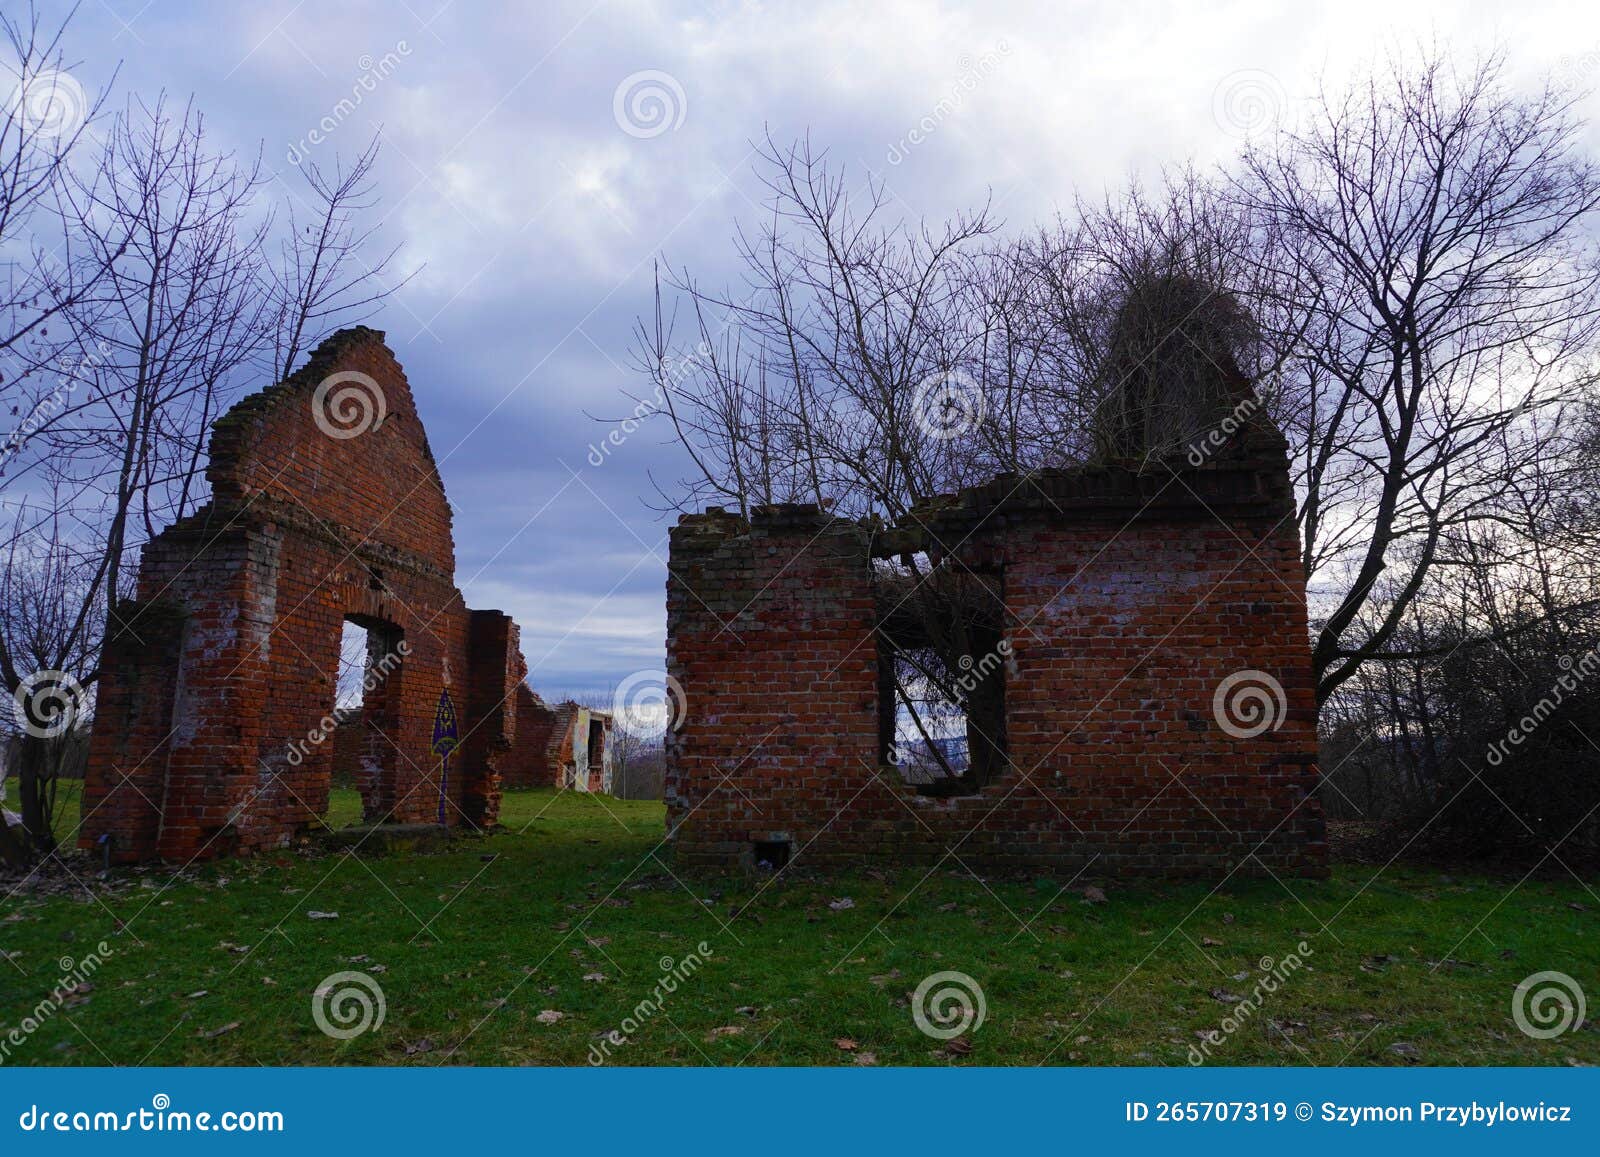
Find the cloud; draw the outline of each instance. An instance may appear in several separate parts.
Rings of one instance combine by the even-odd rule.
[[[1239,146],[1213,114],[1218,82],[1243,69],[1274,76],[1291,100],[1388,46],[1437,37],[1471,48],[1505,35],[1516,64],[1531,72],[1600,48],[1600,25],[1589,11],[1529,2],[1510,19],[1487,7],[1323,1],[1281,10],[1258,4],[1120,6],[1084,3],[708,3],[697,8],[639,3],[468,4],[431,0],[322,6],[281,0],[250,6],[110,0],[80,9],[70,49],[89,78],[105,78],[120,58],[122,90],[195,92],[214,139],[249,153],[264,140],[266,162],[292,182],[286,151],[332,117],[314,158],[355,153],[381,126],[383,241],[402,244],[401,266],[421,270],[376,319],[407,369],[454,505],[462,580],[470,602],[515,613],[543,686],[599,688],[663,659],[665,565],[650,554],[666,533],[655,484],[670,486],[688,467],[657,426],[636,433],[598,469],[585,463],[586,447],[608,430],[601,418],[631,411],[630,326],[651,307],[651,266],[660,255],[716,284],[732,279],[735,222],[759,220],[763,199],[750,148],[767,130],[780,142],[808,133],[837,159],[886,179],[901,211],[938,219],[992,194],[1010,228],[1026,228],[1070,202],[1170,164],[1214,162]],[[650,137],[631,134],[616,118],[615,92],[627,76],[666,72],[682,90],[681,123]],[[931,122],[897,163],[890,152]]]

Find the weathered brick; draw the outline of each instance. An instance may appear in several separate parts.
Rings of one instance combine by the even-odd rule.
[[[343,738],[364,765],[358,775],[368,819],[426,823],[439,817],[443,760],[431,750],[436,706],[447,689],[458,714],[459,749],[450,758],[444,821],[451,826],[491,827],[499,806],[499,763],[515,743],[517,689],[525,672],[515,623],[498,611],[468,611],[456,586],[451,511],[404,373],[376,331],[356,327],[326,340],[301,372],[237,404],[212,427],[209,505],[158,535],[143,551],[136,597],[117,606],[118,627],[107,640],[85,789],[82,846],[109,835],[118,861],[164,858],[183,861],[285,845],[326,810],[337,728],[324,726],[334,704],[342,623],[350,618],[406,652],[387,679],[366,694],[360,736]],[[365,374],[381,396],[383,419],[351,438],[330,437],[314,418],[316,388],[333,374]]]
[[[1008,476],[928,505],[898,529],[838,520],[808,506],[759,507],[748,521],[718,509],[682,518],[672,531],[668,584],[668,671],[686,695],[685,721],[667,740],[667,817],[676,857],[688,866],[725,867],[749,859],[754,845],[782,832],[802,865],[947,860],[984,871],[1221,876],[1229,872],[1325,873],[1326,847],[1316,783],[1315,709],[1298,538],[1283,440],[1269,426],[1252,425],[1227,450],[1203,465],[1143,471],[1117,465]],[[1011,655],[1004,674],[1009,769],[970,796],[944,799],[920,795],[879,759],[879,663],[870,559],[898,549],[928,549],[1000,578]],[[1219,726],[1212,699],[1224,678],[1247,669],[1266,672],[1283,690],[1276,728],[1238,739]]]

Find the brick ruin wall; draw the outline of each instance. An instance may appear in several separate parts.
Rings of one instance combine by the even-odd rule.
[[[503,762],[503,785],[508,788],[553,788],[592,792],[609,792],[613,733],[611,715],[567,701],[550,706],[524,685],[518,689],[518,732],[514,746]],[[593,753],[588,737],[598,725],[600,750]]]
[[[515,689],[524,673],[515,623],[498,611],[469,611],[455,585],[451,512],[403,371],[375,331],[357,328],[328,339],[298,374],[241,402],[214,425],[208,474],[211,503],[154,538],[143,551],[136,596],[121,603],[105,647],[83,808],[82,846],[109,836],[117,861],[194,859],[283,845],[325,814],[335,748],[324,722],[333,710],[342,626],[347,619],[369,628],[369,663],[387,654],[384,676],[365,695],[357,749],[369,821],[430,822],[438,819],[444,763],[432,750],[436,708],[448,688],[464,743],[450,758],[444,813],[448,826],[492,826],[499,808],[499,760],[515,741]],[[341,404],[325,383],[365,390],[382,415],[352,436],[313,411]]]
[[[559,770],[552,765],[549,749],[555,730],[555,714],[536,693],[524,685],[518,689],[516,706],[518,729],[515,743],[502,764],[503,786],[510,788],[537,788],[558,786]]]
[[[798,865],[910,861],[992,871],[1045,869],[1061,873],[1223,876],[1231,871],[1324,874],[1327,846],[1316,786],[1315,708],[1298,537],[1282,439],[1258,431],[1231,454],[1203,466],[1146,473],[1111,466],[1003,477],[921,517],[917,531],[972,571],[998,577],[1005,617],[1004,703],[1010,767],[970,795],[942,799],[919,793],[880,758],[878,612],[871,574],[877,530],[801,507],[758,508],[750,522],[718,510],[683,518],[672,531],[668,591],[668,672],[685,695],[683,723],[667,739],[668,828],[677,861],[696,868],[752,864],[757,844],[785,846]],[[1275,726],[1253,736],[1214,710],[1219,686],[1239,672],[1265,672],[1283,688]]]

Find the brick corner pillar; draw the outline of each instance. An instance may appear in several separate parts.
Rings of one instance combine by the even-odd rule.
[[[510,617],[497,610],[470,611],[468,645],[467,708],[462,746],[461,821],[477,830],[486,830],[496,825],[501,801],[501,762],[515,744],[518,690],[527,668],[520,651],[520,630]]]
[[[690,866],[727,867],[748,861],[755,844],[786,843],[798,854],[840,816],[878,765],[878,676],[872,572],[866,535],[857,524],[828,516],[810,504],[758,507],[749,522],[716,508],[684,518],[671,530],[668,593],[667,671],[684,693],[683,723],[666,738],[665,794],[668,830],[677,859]]]
[[[112,862],[133,863],[156,855],[166,783],[167,765],[187,617],[184,607],[168,600],[124,600],[117,602],[102,651],[95,715],[81,801],[80,848],[95,850],[106,840]]]

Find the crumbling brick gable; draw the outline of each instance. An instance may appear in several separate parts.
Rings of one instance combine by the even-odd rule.
[[[303,368],[284,381],[242,400],[214,424],[207,475],[216,505],[233,507],[267,498],[271,504],[297,510],[306,518],[357,532],[378,553],[391,552],[413,565],[429,566],[448,579],[455,567],[451,510],[407,380],[379,332],[357,326],[327,339]],[[313,398],[326,381],[322,404],[314,409]]]
[[[1298,538],[1282,439],[1258,429],[1212,463],[1147,472],[1114,465],[1007,477],[923,507],[899,529],[845,522],[804,506],[759,508],[749,522],[716,509],[682,519],[672,532],[668,590],[668,673],[680,683],[686,703],[682,727],[667,737],[668,828],[679,860],[694,867],[749,864],[781,847],[798,863],[939,862],[951,851],[972,869],[1217,876],[1233,871],[1324,873],[1327,859],[1316,787],[1315,709]],[[871,559],[920,549],[997,584],[1004,601],[1004,716],[1009,764],[996,779],[946,799],[920,793],[885,762]],[[1245,737],[1225,728],[1214,701],[1225,680],[1244,672],[1262,672],[1283,689],[1268,730]]]
[[[455,585],[450,510],[404,374],[376,331],[358,328],[328,338],[298,374],[235,405],[212,429],[211,504],[157,536],[143,552],[136,599],[121,602],[106,648],[85,790],[83,845],[109,837],[114,858],[184,860],[282,845],[316,823],[326,808],[337,729],[359,754],[368,820],[424,823],[440,817],[450,826],[491,827],[500,802],[497,762],[515,741],[515,690],[524,672],[515,624],[497,611],[468,612]],[[367,689],[361,718],[332,727],[341,630],[347,619],[370,631],[369,669],[384,675]],[[433,748],[436,711],[446,690],[455,707],[459,745],[446,762]],[[365,392],[373,421],[340,404],[341,384]]]

